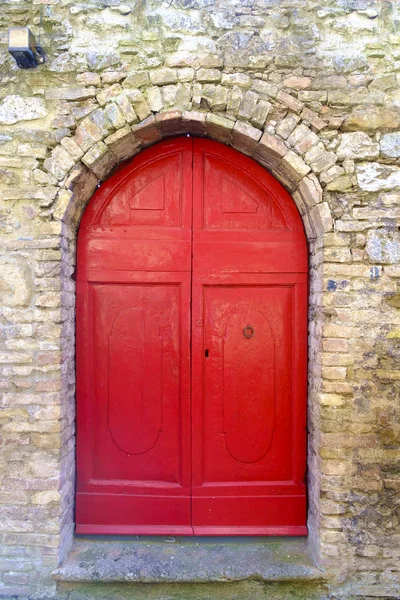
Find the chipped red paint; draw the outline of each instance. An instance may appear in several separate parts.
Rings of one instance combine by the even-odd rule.
[[[307,248],[301,220],[291,197],[273,177],[250,159],[216,142],[186,137],[164,142],[147,150],[117,172],[96,192],[82,219],[78,241],[77,291],[77,376],[78,442],[77,533],[302,535],[306,533],[305,452],[307,305]]]

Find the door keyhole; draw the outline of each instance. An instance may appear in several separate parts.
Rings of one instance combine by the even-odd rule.
[[[209,356],[209,351],[207,348],[205,351],[205,357],[208,358]]]

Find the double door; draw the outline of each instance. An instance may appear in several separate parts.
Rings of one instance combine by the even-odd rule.
[[[83,216],[78,237],[77,294],[77,533],[113,534],[298,535],[306,534],[305,451],[307,308],[307,252],[302,224],[292,199],[276,180],[250,159],[213,141],[186,137],[163,142],[147,150],[113,175],[95,194]]]

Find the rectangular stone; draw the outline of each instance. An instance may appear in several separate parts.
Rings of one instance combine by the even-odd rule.
[[[103,142],[99,142],[87,152],[82,159],[82,161],[96,176],[100,180],[104,180],[112,169],[117,163],[116,159],[114,156]]]
[[[177,83],[178,79],[177,73],[176,69],[170,68],[161,68],[150,71],[150,80],[153,85],[165,85],[170,84]]]
[[[127,124],[126,126],[105,139],[105,143],[120,163],[127,160],[139,152],[141,148],[141,144],[138,138],[134,136],[130,128]]]
[[[319,131],[326,127],[327,127],[328,123],[322,119],[313,111],[306,107],[305,107],[301,113],[301,118],[309,122],[313,128]]]
[[[223,143],[229,143],[231,139],[232,133],[233,128],[235,123],[234,121],[221,116],[210,113],[206,115],[206,127],[208,135],[212,138]]]
[[[43,165],[46,171],[50,172],[55,178],[59,180],[63,179],[70,169],[74,166],[75,162],[73,158],[65,148],[61,146],[57,146],[53,151],[50,157],[44,161]]]
[[[310,167],[298,156],[293,151],[289,150],[274,169],[273,174],[287,187],[292,191],[296,188],[299,181],[310,171]]]
[[[183,130],[194,135],[202,136],[206,135],[206,114],[198,111],[185,111],[182,115],[182,122]]]
[[[131,104],[127,97],[122,94],[115,99],[122,112],[124,118],[128,124],[132,124],[138,122],[138,117]]]
[[[237,121],[233,128],[233,132],[232,139],[231,143],[233,147],[247,155],[251,155],[255,149],[259,140],[260,140],[262,133],[261,131],[252,126],[240,121]]]
[[[256,146],[253,153],[253,158],[270,170],[274,169],[288,150],[284,143],[280,140],[267,132],[264,133]]]
[[[150,116],[144,120],[139,124],[131,126],[132,131],[136,138],[141,142],[143,146],[147,146],[152,144],[161,139],[161,136],[157,128],[156,124],[156,120],[154,116]]]
[[[171,111],[160,113],[155,116],[157,128],[162,136],[178,135],[182,133],[182,112],[177,110]]]
[[[281,102],[296,113],[300,114],[304,107],[304,104],[289,94],[280,90],[276,96],[277,100]]]
[[[120,108],[115,102],[111,102],[104,109],[104,113],[114,129],[118,130],[126,125],[126,121]]]

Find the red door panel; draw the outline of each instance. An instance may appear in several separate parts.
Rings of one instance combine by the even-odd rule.
[[[121,310],[112,323],[108,338],[108,360],[109,370],[108,393],[108,427],[114,443],[119,449],[129,455],[142,455],[154,448],[163,429],[162,376],[163,372],[162,357],[162,343],[158,320],[148,309],[138,305],[138,307]]]
[[[304,483],[307,311],[307,250],[301,221],[291,197],[267,172],[244,156],[217,143],[199,139],[179,138],[150,148],[114,174],[95,194],[81,222],[78,244],[77,297],[77,378],[78,442],[77,529],[78,533],[220,534],[305,534],[306,500]]]
[[[192,462],[192,521],[194,534],[305,534],[306,508],[305,483],[305,439],[307,256],[301,221],[291,199],[276,181],[252,161],[227,148],[206,140],[195,140],[194,164],[192,324],[192,412],[193,457]],[[235,192],[235,181],[240,189]]]
[[[77,499],[77,533],[191,533],[190,376],[190,322],[192,146],[191,140],[163,143],[161,150],[151,149],[106,182],[95,195],[82,220],[78,243],[77,320],[78,474]]]

